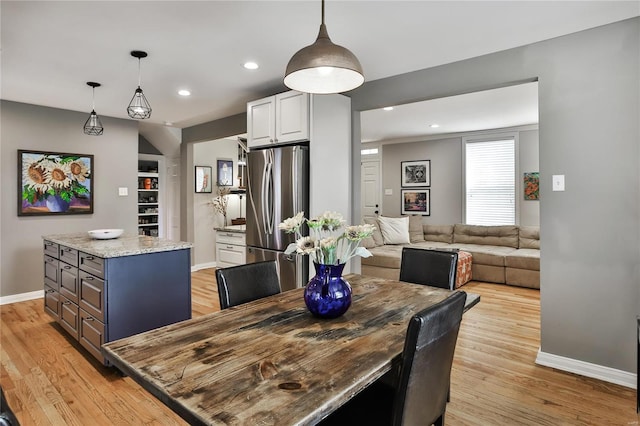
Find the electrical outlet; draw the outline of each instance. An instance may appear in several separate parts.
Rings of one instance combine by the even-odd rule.
[[[384,194],[387,195],[393,195],[393,190],[391,189],[385,189]]]

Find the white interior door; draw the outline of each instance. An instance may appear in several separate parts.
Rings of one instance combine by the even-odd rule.
[[[361,207],[362,217],[377,216],[380,211],[380,160],[372,160],[370,161],[361,161]]]

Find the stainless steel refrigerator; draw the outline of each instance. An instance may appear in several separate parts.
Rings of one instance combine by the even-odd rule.
[[[247,263],[276,259],[282,291],[304,286],[308,280],[308,261],[307,256],[285,255],[284,251],[290,243],[295,242],[295,235],[285,233],[277,228],[281,222],[301,211],[308,217],[309,211],[309,144],[250,150],[248,154],[247,165],[247,208],[246,225]]]

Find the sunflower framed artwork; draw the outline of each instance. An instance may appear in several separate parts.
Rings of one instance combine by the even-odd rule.
[[[35,151],[18,150],[18,216],[93,214],[93,173],[94,159],[93,155]]]

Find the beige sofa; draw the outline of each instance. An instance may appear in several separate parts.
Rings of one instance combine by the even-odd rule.
[[[539,269],[539,228],[520,226],[487,226],[456,224],[452,225],[422,225],[420,216],[410,216],[409,227],[410,244],[385,244],[381,233],[377,231],[371,238],[362,242],[374,256],[361,259],[362,274],[394,279],[398,279],[402,249],[405,246],[429,248],[456,248],[472,253],[472,280],[484,281],[540,289]],[[371,218],[365,221],[378,226],[376,219]]]

